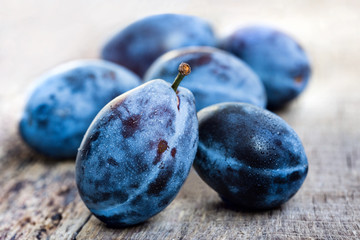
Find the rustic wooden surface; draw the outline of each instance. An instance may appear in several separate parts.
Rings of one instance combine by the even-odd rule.
[[[0,0],[0,7],[0,214],[0,239],[240,239],[244,238],[307,239],[360,239],[360,67],[360,2],[355,0],[341,1],[295,1],[277,0],[270,3],[255,1],[137,1],[83,1],[79,0],[53,1],[22,1]],[[297,131],[302,140],[308,156],[309,164],[308,176],[301,190],[288,202],[278,209],[259,213],[246,213],[228,209],[220,200],[215,192],[205,185],[193,170],[177,198],[165,210],[144,224],[124,229],[110,229],[90,214],[80,199],[74,183],[74,160],[54,161],[38,155],[21,142],[17,130],[17,125],[26,97],[26,93],[36,77],[44,71],[64,61],[81,58],[96,58],[102,43],[116,31],[133,21],[147,15],[165,12],[176,12],[198,15],[211,21],[220,35],[240,25],[251,23],[265,23],[277,26],[293,35],[305,46],[312,60],[314,71],[311,83],[305,93],[286,109],[278,113]]]

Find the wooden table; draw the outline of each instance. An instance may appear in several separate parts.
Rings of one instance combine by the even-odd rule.
[[[83,1],[79,0],[53,1],[19,1],[2,0],[0,10],[0,184],[0,239],[193,239],[241,239],[264,238],[287,239],[360,239],[360,35],[360,2],[355,0],[341,1],[293,1],[277,0],[270,3],[255,1],[159,1]],[[174,12],[198,15],[211,21],[220,36],[240,25],[257,22],[274,25],[292,35],[300,41],[311,57],[314,71],[310,85],[304,94],[287,108],[279,113],[297,132],[302,140],[309,160],[309,173],[300,191],[288,202],[278,209],[259,213],[246,213],[228,209],[220,200],[216,193],[204,184],[193,170],[176,199],[162,212],[144,224],[124,229],[110,229],[90,214],[80,199],[74,181],[74,160],[58,161],[49,160],[35,153],[22,142],[17,131],[17,124],[26,99],[26,93],[36,77],[46,70],[68,60],[82,58],[96,58],[103,42],[116,31],[135,20],[147,15],[164,12]]]

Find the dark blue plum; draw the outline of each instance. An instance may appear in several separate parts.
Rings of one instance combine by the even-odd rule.
[[[178,14],[161,14],[144,18],[130,25],[111,38],[104,46],[101,53],[102,58],[124,66],[130,69],[141,77],[156,58],[168,51],[179,48],[189,46],[215,46],[216,40],[212,28],[208,23],[200,18],[193,16]]]
[[[176,94],[168,83],[162,80],[155,80],[142,85],[118,97],[105,106],[94,120],[83,139],[76,161],[76,182],[81,198],[89,209],[96,217],[110,226],[117,227],[122,227],[141,223],[161,211],[173,200],[183,184],[190,170],[196,153],[198,142],[198,126],[194,98],[189,90],[179,87]]]
[[[171,82],[173,77],[176,72],[176,66],[182,62],[186,62],[190,64],[192,68],[192,74],[182,81],[182,86],[189,89],[194,95],[196,100],[196,106],[198,110],[216,103],[233,101],[250,103],[262,107],[266,107],[266,93],[263,85],[255,73],[245,64],[240,60],[227,52],[211,47],[188,47],[169,52],[160,57],[149,69],[144,77],[145,81],[152,79],[159,78]]]
[[[264,109],[249,104],[239,103],[222,103],[205,108],[198,113],[199,123],[199,145],[194,165],[195,169],[203,180],[218,193],[225,202],[244,210],[263,210],[277,207],[291,198],[301,186],[307,174],[308,164],[306,155],[300,139],[294,131],[286,122],[276,115]]]
[[[98,112],[112,99],[127,91],[140,85],[140,80],[137,76],[126,69],[113,63],[100,60],[78,60],[61,65],[49,71],[40,78],[38,84],[33,90],[27,103],[19,125],[21,135],[27,144],[39,152],[52,157],[59,158],[73,158],[77,155],[77,150],[85,133],[91,122]]]
[[[222,48],[234,54],[246,62],[259,76],[265,86],[268,98],[268,108],[275,110],[281,108],[300,94],[305,88],[309,80],[311,73],[311,69],[308,57],[302,47],[291,37],[273,28],[262,26],[251,26],[239,29],[223,40],[222,44]]]

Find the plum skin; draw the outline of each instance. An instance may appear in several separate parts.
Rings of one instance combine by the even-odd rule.
[[[112,37],[104,46],[101,53],[102,58],[124,66],[131,70],[142,78],[147,69],[157,57],[168,51],[179,48],[189,46],[198,46],[202,45],[209,46],[215,46],[216,40],[211,26],[201,18],[193,16],[180,14],[160,14],[144,18],[133,23]]]
[[[198,111],[205,107],[222,102],[244,102],[253,104],[262,107],[266,106],[267,99],[265,90],[263,85],[256,74],[241,60],[230,54],[222,50],[210,47],[187,47],[171,51],[163,55],[154,62],[146,73],[144,79],[146,81],[156,78],[161,78],[171,83],[173,77],[176,72],[176,66],[183,61],[189,63],[192,69],[192,74],[182,81],[182,86],[188,89],[194,94],[196,101],[196,106]]]
[[[288,200],[296,193],[303,183],[308,171],[308,164],[306,155],[300,139],[295,132],[286,122],[276,115],[264,109],[246,103],[224,103],[214,105],[204,109],[198,113],[199,123],[199,145],[194,164],[195,169],[202,179],[219,194],[224,201],[243,210],[262,210],[271,209],[279,206]]]
[[[104,106],[111,100],[121,94],[139,85],[141,81],[137,76],[126,69],[113,63],[101,60],[77,60],[63,64],[52,69],[39,78],[36,86],[34,87],[28,100],[19,124],[19,130],[22,137],[29,146],[41,153],[48,156],[56,158],[75,158],[78,148],[85,133],[91,122],[98,112]]]
[[[116,98],[105,106],[96,117],[85,135],[79,150],[76,162],[76,181],[79,193],[85,204],[96,217],[110,226],[117,227],[124,227],[140,223],[160,212],[174,199],[188,175],[196,153],[198,142],[198,123],[195,106],[194,98],[189,90],[179,87],[176,95],[168,82],[161,80],[153,80]]]
[[[294,99],[302,92],[303,92],[309,81],[311,73],[311,67],[308,56],[304,50],[293,38],[282,32],[273,28],[259,25],[255,25],[238,29],[221,41],[221,48],[232,53],[247,63],[259,76],[265,86],[268,98],[268,104],[267,108],[274,110],[282,108],[289,102]]]

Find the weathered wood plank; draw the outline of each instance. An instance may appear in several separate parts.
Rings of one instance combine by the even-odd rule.
[[[60,231],[59,238],[64,239],[73,237],[86,221],[90,214],[78,196],[74,180],[74,162],[71,160],[63,162],[57,162],[49,159],[45,160],[38,157],[34,162],[12,178],[7,181],[2,187],[2,194],[0,198],[0,239],[43,239],[51,235],[55,232]]]

